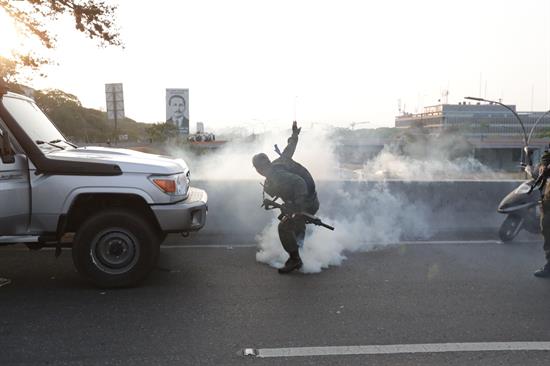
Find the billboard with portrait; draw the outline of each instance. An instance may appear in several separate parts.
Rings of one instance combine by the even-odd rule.
[[[185,135],[189,134],[189,89],[166,89],[166,123],[174,124],[178,129],[180,134]]]

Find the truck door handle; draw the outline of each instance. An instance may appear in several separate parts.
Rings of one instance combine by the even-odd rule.
[[[4,175],[0,175],[0,180],[8,180],[21,179],[23,176],[20,174],[2,174]]]

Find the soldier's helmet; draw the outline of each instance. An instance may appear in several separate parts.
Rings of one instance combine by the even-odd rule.
[[[260,174],[263,172],[270,166],[271,162],[268,156],[264,153],[255,154],[252,160],[253,165]]]

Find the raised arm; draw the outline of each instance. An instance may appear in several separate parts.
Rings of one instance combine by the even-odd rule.
[[[301,130],[302,129],[297,127],[297,123],[298,122],[294,121],[292,127],[292,133],[291,137],[289,137],[287,141],[288,143],[281,155],[287,158],[292,158],[293,155],[296,149],[298,141],[298,136]]]

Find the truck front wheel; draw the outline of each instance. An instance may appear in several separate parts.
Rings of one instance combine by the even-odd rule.
[[[100,211],[85,220],[76,233],[72,251],[74,264],[78,272],[96,285],[103,288],[122,287],[136,285],[146,277],[156,264],[160,247],[159,236],[148,222],[140,216],[128,211],[117,209]]]

